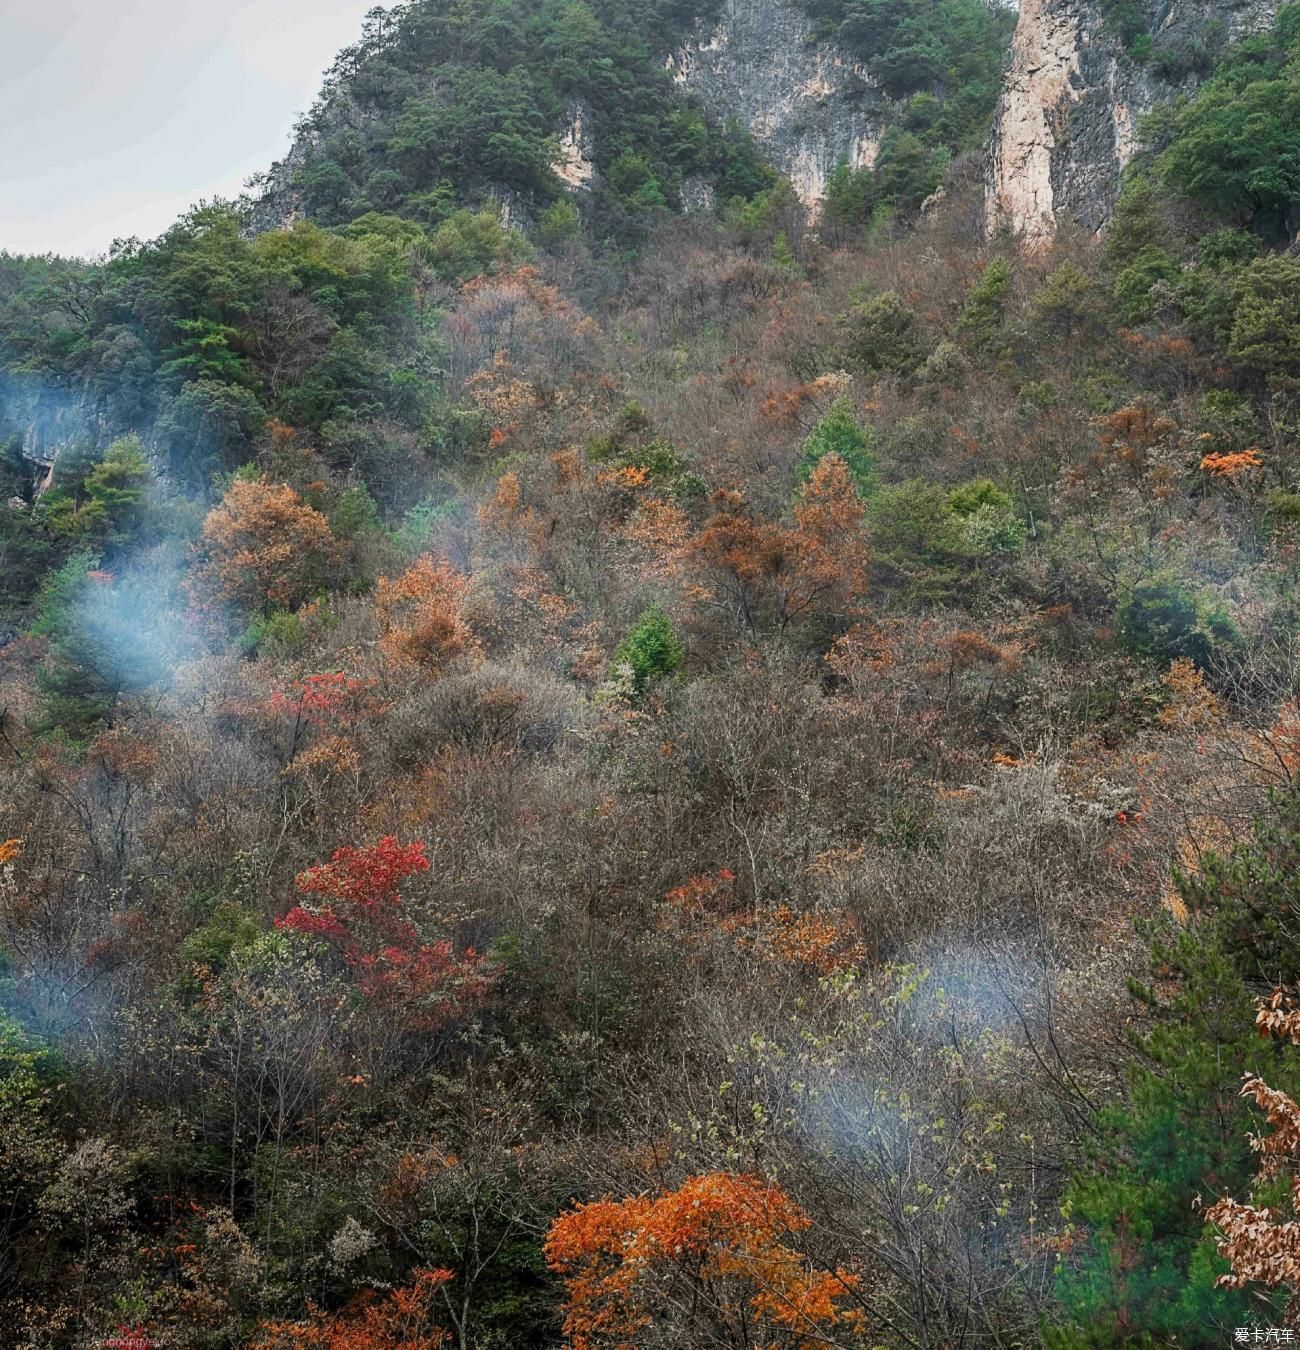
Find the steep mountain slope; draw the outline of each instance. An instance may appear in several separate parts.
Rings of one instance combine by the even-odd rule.
[[[1134,0],[1023,0],[988,151],[986,214],[991,229],[1004,222],[1032,241],[1052,233],[1057,217],[1066,216],[1095,231],[1109,219],[1117,196],[1120,173],[1136,153],[1138,120],[1158,105],[1192,89],[1211,68],[1217,51],[1227,42],[1268,27],[1278,6],[1267,0]]]
[[[1300,1114],[1300,1047],[1259,1042],[1254,997],[1300,981],[1300,426],[1300,3],[1280,9],[1271,31],[1225,47],[1191,97],[1157,113],[1101,239],[1064,228],[1039,248],[982,228],[980,163],[1008,21],[976,0],[727,0],[705,16],[685,6],[425,0],[371,20],[363,50],[345,55],[278,188],[289,228],[253,230],[245,203],[211,203],[102,262],[0,256],[0,1321],[14,1350],[408,1347],[849,1350],[1209,1350],[1284,1324],[1300,1288],[1270,1288],[1247,1241],[1279,1238],[1245,1200],[1298,1207],[1256,1171],[1266,1119],[1240,1085],[1257,1068]],[[1089,68],[1067,0],[1042,0],[1019,60],[1071,109]],[[1172,69],[1141,13],[1104,0],[1117,66]],[[825,198],[817,227],[764,157]]]
[[[369,20],[361,41],[340,56],[287,156],[265,176],[254,224],[266,229],[306,216],[323,225],[338,225],[369,211],[395,211],[428,224],[457,204],[493,201],[519,220],[571,189],[586,189],[585,210],[597,236],[634,234],[644,213],[750,197],[772,180],[767,163],[788,179],[810,209],[822,201],[836,165],[869,170],[889,129],[915,135],[927,154],[946,156],[981,142],[996,95],[1001,53],[1009,32],[1008,12],[970,0],[678,0],[636,6],[624,0],[498,0],[491,4],[452,5],[445,0],[415,0]]]
[[[648,5],[606,0],[589,4],[531,0],[459,5],[442,0],[417,0],[370,19],[358,44],[339,55],[287,158],[269,171],[255,219],[263,229],[304,215],[323,225],[338,225],[369,211],[395,211],[426,223],[436,221],[458,203],[492,200],[521,215],[541,207],[570,187],[591,185],[599,172],[598,204],[601,227],[625,234],[631,218],[658,207],[680,207],[682,180],[696,177],[725,195],[750,195],[771,180],[743,133],[723,129],[720,119],[682,96],[664,65],[668,49],[718,12],[710,0],[656,0]]]

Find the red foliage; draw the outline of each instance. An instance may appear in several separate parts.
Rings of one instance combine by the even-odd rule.
[[[116,1334],[98,1343],[101,1345],[116,1350],[152,1350],[157,1343],[140,1328],[126,1325],[121,1325]]]
[[[736,876],[731,870],[723,868],[715,875],[702,875],[690,878],[687,882],[667,893],[665,899],[668,904],[687,913],[697,913],[706,909],[715,910],[730,908],[733,901],[733,884]]]
[[[366,696],[374,686],[374,681],[351,678],[340,672],[313,674],[273,693],[268,705],[272,715],[281,716],[317,727],[336,726],[340,720],[351,718],[366,710]]]
[[[495,973],[491,963],[470,948],[458,957],[450,941],[425,942],[407,912],[399,888],[404,878],[429,869],[424,843],[417,841],[404,845],[390,835],[369,848],[339,848],[329,862],[302,872],[295,883],[303,895],[323,897],[323,903],[297,906],[278,922],[278,928],[319,937],[333,945],[354,972],[364,997],[388,1002],[413,1017],[416,1024],[427,1030],[441,1026],[455,1009],[482,999],[490,990]]]
[[[366,1291],[337,1316],[315,1311],[309,1321],[301,1323],[264,1323],[259,1344],[264,1350],[294,1350],[298,1347],[315,1347],[319,1350],[434,1350],[448,1343],[447,1332],[433,1324],[433,1305],[442,1287],[455,1278],[452,1271],[441,1269],[416,1271],[414,1285],[393,1291],[380,1302],[373,1291]]]

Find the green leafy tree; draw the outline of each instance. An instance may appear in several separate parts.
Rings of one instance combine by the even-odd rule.
[[[1017,552],[1023,548],[1027,531],[1024,522],[1016,512],[1012,498],[988,479],[979,479],[963,484],[948,494],[948,510],[959,521],[962,541],[966,552],[974,559],[985,559]]]
[[[141,523],[153,477],[152,469],[139,438],[134,436],[121,439],[110,445],[101,462],[93,468],[83,482],[89,508],[99,520],[104,522],[111,540],[115,542],[130,534]]]
[[[803,6],[813,19],[818,32],[837,41],[870,64],[873,76],[893,99],[903,99],[920,94],[933,100],[933,106],[904,110],[909,130],[924,130],[930,145],[942,140],[953,149],[967,148],[982,138],[999,91],[1002,57],[1015,19],[1008,10],[968,0],[803,0]]]
[[[1032,299],[1031,308],[1034,318],[1055,333],[1065,335],[1085,330],[1096,322],[1101,312],[1100,297],[1093,281],[1078,264],[1066,261],[1052,271]]]
[[[1162,212],[1162,197],[1148,175],[1134,169],[1126,178],[1103,242],[1102,257],[1115,272],[1130,264],[1146,250],[1154,248],[1167,251],[1173,244],[1171,232]]]
[[[1143,248],[1129,264],[1118,272],[1114,285],[1114,296],[1126,318],[1131,322],[1141,322],[1152,318],[1156,305],[1152,290],[1161,282],[1171,285],[1179,280],[1180,269],[1174,260],[1162,249],[1154,244]]]
[[[36,591],[42,577],[55,557],[55,544],[31,508],[0,503],[0,600],[7,605],[18,605],[29,601]]]
[[[1290,257],[1268,257],[1252,262],[1236,278],[1232,287],[1233,308],[1227,351],[1243,368],[1262,378],[1273,390],[1293,390],[1300,386],[1300,261]]]
[[[121,579],[86,565],[96,561],[93,555],[78,552],[54,577],[41,596],[35,630],[50,637],[48,656],[36,679],[43,699],[36,726],[39,731],[61,731],[75,740],[83,739],[103,723],[115,720],[123,696],[139,693],[164,680],[173,665],[174,636],[163,603],[164,589],[142,574],[133,574]]]
[[[190,379],[203,379],[236,384],[248,382],[252,376],[251,369],[236,349],[240,340],[240,331],[235,327],[204,318],[177,320],[178,337],[159,371],[159,379],[180,383]]]
[[[1006,258],[998,257],[991,260],[970,289],[957,327],[977,350],[995,352],[1001,344],[1007,294],[1010,288],[1011,274],[1010,266]]]
[[[1281,24],[1275,32],[1238,44],[1175,119],[1172,141],[1155,160],[1156,181],[1170,193],[1191,198],[1223,216],[1244,221],[1259,213],[1278,212],[1300,200],[1300,48],[1287,26]]]
[[[458,211],[434,230],[423,253],[438,275],[447,281],[464,281],[494,270],[505,270],[531,260],[534,253],[523,235],[502,225],[498,216],[491,210],[476,212]]]
[[[914,212],[940,185],[950,157],[946,148],[928,148],[919,136],[909,131],[891,129],[884,138],[872,170],[874,204],[882,204],[904,212]]]
[[[555,248],[578,237],[581,232],[581,218],[577,208],[571,201],[563,198],[551,204],[537,218],[537,242],[544,248]]]
[[[58,487],[41,502],[41,513],[51,533],[80,541],[90,541],[116,548],[129,541],[143,522],[153,478],[152,468],[138,437],[126,437],[114,442],[80,482],[69,488]]]
[[[166,408],[158,423],[158,430],[173,469],[183,477],[196,480],[245,460],[252,442],[265,425],[267,417],[264,407],[251,391],[237,386],[201,379],[186,384]]]
[[[1131,586],[1121,597],[1117,612],[1119,638],[1133,654],[1155,660],[1163,666],[1180,657],[1189,659],[1202,669],[1210,667],[1215,652],[1230,648],[1237,636],[1231,621],[1222,606],[1197,593],[1173,573],[1161,573],[1142,580]]]
[[[848,342],[848,352],[853,362],[870,372],[887,372],[905,375],[913,372],[924,358],[916,315],[896,292],[888,291],[872,297],[849,311],[843,322]]]
[[[843,244],[865,225],[876,203],[873,177],[870,170],[855,170],[844,160],[836,165],[827,181],[820,224],[822,233],[834,243]]]
[[[685,649],[668,615],[658,605],[645,610],[635,626],[622,641],[614,654],[613,663],[615,667],[625,666],[631,669],[635,690],[640,694],[653,682],[667,677],[680,668],[685,657]]]

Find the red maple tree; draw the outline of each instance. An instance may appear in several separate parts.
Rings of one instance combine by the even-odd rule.
[[[277,922],[281,929],[321,937],[336,949],[354,972],[363,996],[400,1007],[425,1030],[442,1026],[454,1010],[483,999],[489,991],[496,975],[492,963],[469,947],[458,956],[450,940],[424,941],[404,902],[399,886],[407,877],[429,869],[423,841],[402,844],[393,836],[387,836],[371,847],[337,849],[330,861],[299,873],[295,886],[304,895],[321,899],[297,906]]]

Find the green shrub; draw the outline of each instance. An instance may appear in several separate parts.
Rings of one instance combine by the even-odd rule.
[[[1129,322],[1139,322],[1151,318],[1155,308],[1151,290],[1160,282],[1175,283],[1180,277],[1180,268],[1162,248],[1152,245],[1141,250],[1131,263],[1119,272],[1114,282],[1114,296]]]
[[[1078,1228],[1079,1246],[1058,1268],[1057,1293],[1068,1324],[1050,1331],[1046,1343],[1057,1350],[1097,1347],[1196,1346],[1230,1342],[1233,1327],[1254,1321],[1276,1324],[1282,1317],[1260,1294],[1217,1289],[1214,1281],[1227,1269],[1201,1216],[1197,1197],[1248,1191],[1255,1163],[1247,1136],[1263,1119],[1240,1095],[1241,1078],[1267,1053],[1270,1086],[1294,1095],[1300,1082],[1300,1060],[1292,1050],[1260,1046],[1252,1002],[1261,985],[1289,984],[1300,976],[1293,924],[1299,905],[1300,800],[1291,792],[1275,797],[1271,817],[1257,824],[1254,839],[1225,856],[1207,855],[1197,876],[1174,876],[1189,917],[1182,926],[1165,917],[1142,925],[1150,943],[1150,984],[1131,984],[1142,1015],[1122,1100],[1099,1113],[1089,1146],[1075,1167],[1065,1195],[1065,1216]]]
[[[630,668],[637,693],[643,692],[650,683],[673,674],[683,664],[685,649],[668,615],[657,605],[644,612],[636,625],[621,642],[614,655],[614,667],[625,666]]]
[[[971,288],[957,326],[977,350],[993,351],[998,347],[1004,316],[1005,303],[1011,280],[1010,266],[1005,258],[992,259]]]
[[[544,248],[554,248],[579,236],[581,232],[581,217],[577,208],[571,201],[562,198],[556,201],[540,213],[537,219],[537,243]]]
[[[1209,668],[1215,653],[1224,651],[1236,641],[1236,631],[1224,607],[1193,591],[1182,579],[1171,573],[1162,573],[1139,581],[1125,592],[1119,602],[1117,613],[1119,638],[1133,654],[1166,664],[1178,658],[1187,658],[1203,669]]]
[[[849,357],[857,365],[869,372],[910,374],[919,366],[924,357],[916,316],[896,292],[888,291],[867,299],[844,316],[843,325],[847,336]]]

